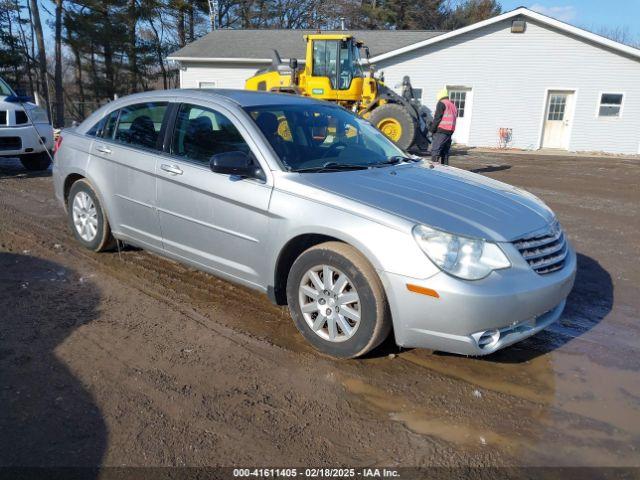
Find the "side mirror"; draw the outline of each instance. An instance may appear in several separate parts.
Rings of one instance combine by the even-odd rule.
[[[290,58],[289,63],[290,68],[295,71],[298,67],[298,60],[295,58]]]
[[[254,164],[250,156],[242,151],[231,151],[213,155],[210,159],[210,169],[215,173],[225,174],[246,177],[264,179],[263,173],[260,167]]]

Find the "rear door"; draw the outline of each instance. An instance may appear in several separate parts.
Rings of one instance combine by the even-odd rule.
[[[96,138],[92,150],[92,155],[112,164],[110,199],[111,208],[109,212],[111,225],[121,238],[146,246],[162,248],[162,238],[156,208],[156,161],[162,146],[161,134],[168,104],[167,102],[144,102],[126,106],[113,113],[107,118],[101,138]]]
[[[234,278],[256,285],[261,285],[265,275],[266,261],[265,243],[268,225],[268,208],[271,192],[271,185],[264,180],[242,178],[214,173],[210,170],[209,161],[212,156],[222,152],[240,150],[246,153],[252,153],[252,140],[242,133],[242,127],[230,112],[221,107],[215,109],[195,104],[185,104],[178,106],[169,137],[166,154],[158,164],[158,212],[166,251],[174,256],[183,258]]]

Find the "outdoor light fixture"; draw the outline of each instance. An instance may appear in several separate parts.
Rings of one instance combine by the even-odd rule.
[[[526,28],[526,21],[521,19],[516,19],[512,21],[511,32],[512,33],[524,33]]]

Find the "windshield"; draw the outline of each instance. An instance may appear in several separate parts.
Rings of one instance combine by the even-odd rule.
[[[0,79],[0,95],[4,96],[8,96],[15,95],[13,91],[5,81],[1,78]]]
[[[371,124],[348,111],[336,106],[316,104],[312,105],[289,105],[250,107],[245,109],[254,120],[271,145],[287,170],[294,171],[320,169],[324,167],[368,167],[392,163],[392,160],[407,156]]]

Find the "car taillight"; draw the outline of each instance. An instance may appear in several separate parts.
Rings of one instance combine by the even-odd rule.
[[[64,138],[60,135],[54,142],[53,151],[54,156],[59,149],[60,149],[63,139]]]

